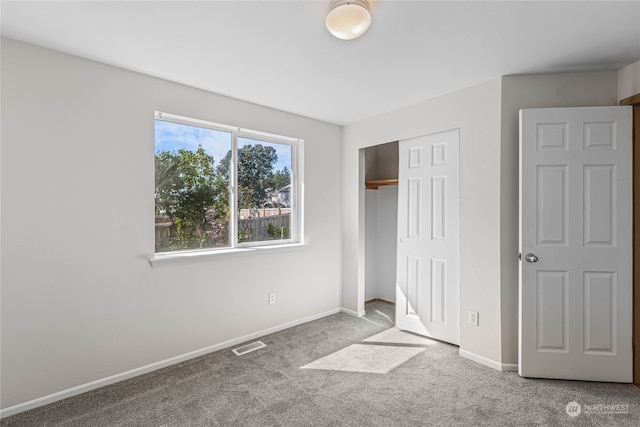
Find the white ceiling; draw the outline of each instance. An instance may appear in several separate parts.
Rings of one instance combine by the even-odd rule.
[[[323,23],[329,1],[140,1],[136,2],[108,1],[5,1],[1,2],[2,35],[263,105],[338,124],[352,123],[504,75],[571,71],[616,70],[640,59],[640,1],[527,1],[371,1],[373,21],[369,31],[358,40],[344,41],[331,37]]]

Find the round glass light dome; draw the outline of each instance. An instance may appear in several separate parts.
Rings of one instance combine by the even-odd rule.
[[[336,37],[345,40],[355,39],[365,33],[371,24],[371,15],[369,11],[367,0],[334,0],[330,5],[325,24],[330,33]]]

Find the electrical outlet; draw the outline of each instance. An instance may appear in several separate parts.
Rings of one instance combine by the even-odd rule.
[[[274,293],[269,293],[269,304],[275,304],[276,302],[276,294]]]
[[[469,316],[468,323],[473,325],[475,326],[479,326],[479,313],[474,311],[469,311]]]

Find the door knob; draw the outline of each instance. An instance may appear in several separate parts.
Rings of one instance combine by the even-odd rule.
[[[401,239],[400,237],[400,242],[403,243],[407,240],[403,237]]]
[[[534,254],[530,253],[527,253],[525,256],[525,260],[530,263],[534,263],[538,261],[538,257]]]

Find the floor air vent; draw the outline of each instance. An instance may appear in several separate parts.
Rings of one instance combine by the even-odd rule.
[[[257,341],[237,348],[232,350],[237,356],[240,356],[251,352],[262,348],[266,347],[266,343],[265,345],[262,341]]]

